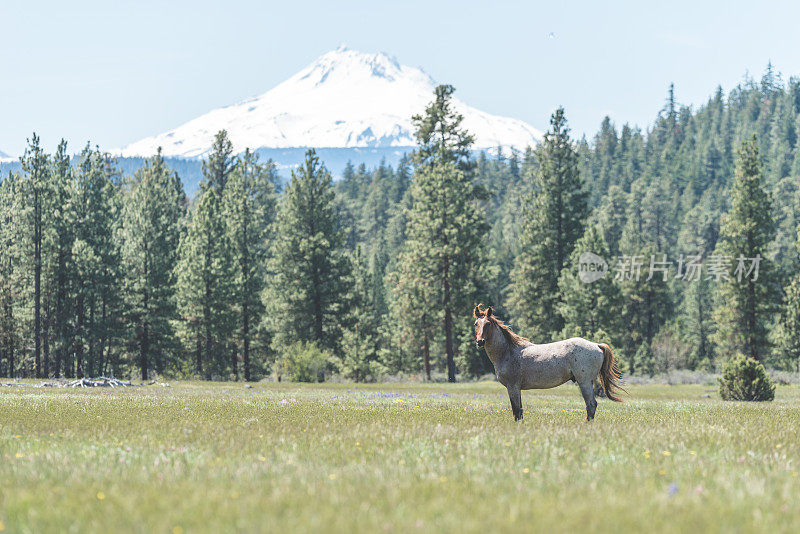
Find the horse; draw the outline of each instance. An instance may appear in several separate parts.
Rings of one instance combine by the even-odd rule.
[[[594,381],[599,377],[606,395],[611,401],[622,402],[619,392],[625,392],[619,371],[610,347],[604,343],[594,343],[578,337],[546,344],[535,344],[525,338],[514,333],[508,325],[494,316],[492,306],[483,311],[479,305],[474,308],[476,345],[479,349],[483,348],[494,366],[497,378],[507,389],[515,421],[523,420],[521,390],[554,388],[571,380],[577,383],[586,405],[587,422],[594,419],[597,406],[594,390]]]

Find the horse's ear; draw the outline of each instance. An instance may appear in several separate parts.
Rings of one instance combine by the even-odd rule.
[[[493,310],[491,306],[489,306],[485,312],[487,317],[491,317],[493,313]]]
[[[475,318],[480,318],[482,314],[481,314],[480,310],[479,305],[476,305],[474,309],[474,314]]]

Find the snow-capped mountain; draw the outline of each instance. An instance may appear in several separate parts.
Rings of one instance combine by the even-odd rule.
[[[9,161],[15,159],[13,158],[1,150],[0,151],[0,161]]]
[[[115,152],[124,157],[151,156],[161,146],[165,156],[200,157],[209,153],[215,134],[222,129],[226,129],[236,152],[260,148],[281,149],[305,147],[326,148],[376,148],[409,147],[415,144],[411,117],[424,111],[425,106],[432,100],[436,82],[422,70],[402,65],[385,53],[369,54],[341,47],[320,57],[307,67],[266,93],[207,113],[172,130],[131,144]],[[471,107],[454,98],[454,108],[464,116],[463,126],[475,136],[475,148],[513,147],[521,149],[536,143],[541,136],[540,132],[521,120],[495,116]]]

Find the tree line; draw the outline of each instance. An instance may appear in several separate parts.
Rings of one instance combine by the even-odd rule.
[[[563,108],[555,111],[543,141],[521,153],[478,154],[452,105],[452,86],[438,86],[429,106],[415,117],[417,148],[396,166],[348,166],[336,183],[312,149],[284,184],[273,161],[262,162],[249,150],[237,155],[223,130],[204,162],[200,192],[189,200],[179,178],[159,152],[132,175],[121,175],[111,156],[90,145],[71,159],[64,141],[49,155],[34,134],[21,160],[23,170],[5,175],[0,183],[0,234],[5,250],[0,262],[0,376],[167,376],[253,380],[269,375],[291,379],[317,379],[333,373],[359,382],[402,373],[425,376],[473,377],[492,372],[491,363],[473,344],[471,309],[478,303],[490,304],[523,335],[538,343],[576,335],[612,345],[629,374],[652,374],[677,368],[712,369],[739,352],[775,367],[795,369],[800,360],[799,175],[800,79],[783,82],[770,65],[760,81],[747,79],[725,97],[721,88],[698,110],[677,104],[673,89],[648,131],[624,125],[619,131],[607,117],[594,139],[572,139]],[[588,283],[579,269],[586,252],[606,260],[606,275]]]

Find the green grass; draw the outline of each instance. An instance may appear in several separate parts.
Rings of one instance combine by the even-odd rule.
[[[256,384],[249,390],[238,384],[173,383],[173,387],[78,390],[0,387],[0,521],[7,532],[206,532],[543,531],[621,532],[630,531],[800,531],[800,387],[778,387],[775,402],[765,404],[721,402],[712,386],[630,386],[631,400],[621,405],[601,400],[595,422],[587,425],[581,397],[574,386],[523,394],[525,421],[515,425],[503,387],[495,383],[408,385],[328,385]]]

